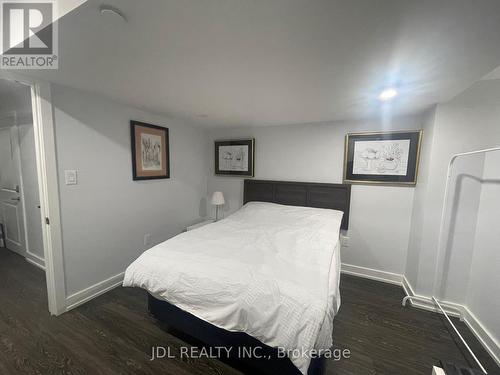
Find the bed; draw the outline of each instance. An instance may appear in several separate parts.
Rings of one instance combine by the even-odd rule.
[[[339,231],[348,228],[350,197],[350,185],[254,180],[244,180],[244,207],[225,219],[179,235],[148,250],[128,267],[125,274],[124,286],[142,287],[148,291],[149,311],[172,330],[195,339],[206,346],[231,348],[223,359],[250,373],[275,374],[322,374],[324,363],[321,353],[332,346],[331,336],[334,316],[340,307],[339,279],[340,275]]]

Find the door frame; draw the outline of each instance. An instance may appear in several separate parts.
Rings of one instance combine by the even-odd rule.
[[[19,74],[6,71],[0,71],[0,78],[18,82],[31,87],[31,95],[37,171],[40,201],[45,266],[49,312],[53,315],[58,315],[66,311],[66,292],[61,223],[60,206],[54,123],[50,84],[45,81]]]

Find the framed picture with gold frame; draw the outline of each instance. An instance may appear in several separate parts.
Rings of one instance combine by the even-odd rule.
[[[130,121],[133,180],[165,179],[170,178],[169,157],[169,133],[168,128],[132,120]]]
[[[422,130],[409,131],[372,132],[362,133],[348,133],[345,139],[344,182],[351,183],[374,184],[405,185],[414,186],[417,181],[421,142],[423,134]]]

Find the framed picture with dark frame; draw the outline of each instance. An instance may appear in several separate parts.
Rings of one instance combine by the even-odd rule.
[[[252,177],[254,176],[255,139],[243,139],[241,140],[219,140],[215,141],[215,175],[239,176]]]
[[[348,183],[406,185],[414,186],[417,180],[422,134],[422,130],[415,131],[401,131],[358,133],[351,133],[346,135],[345,144],[344,177],[344,181]]]
[[[130,121],[133,180],[139,180],[162,179],[170,178],[169,155],[169,132],[168,128],[132,120]]]

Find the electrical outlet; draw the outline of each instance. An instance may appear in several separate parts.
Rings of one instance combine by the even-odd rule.
[[[146,246],[150,245],[151,241],[151,234],[145,234],[144,237],[143,242],[144,246]]]
[[[341,236],[340,238],[341,246],[344,247],[349,247],[350,238],[347,236]]]

